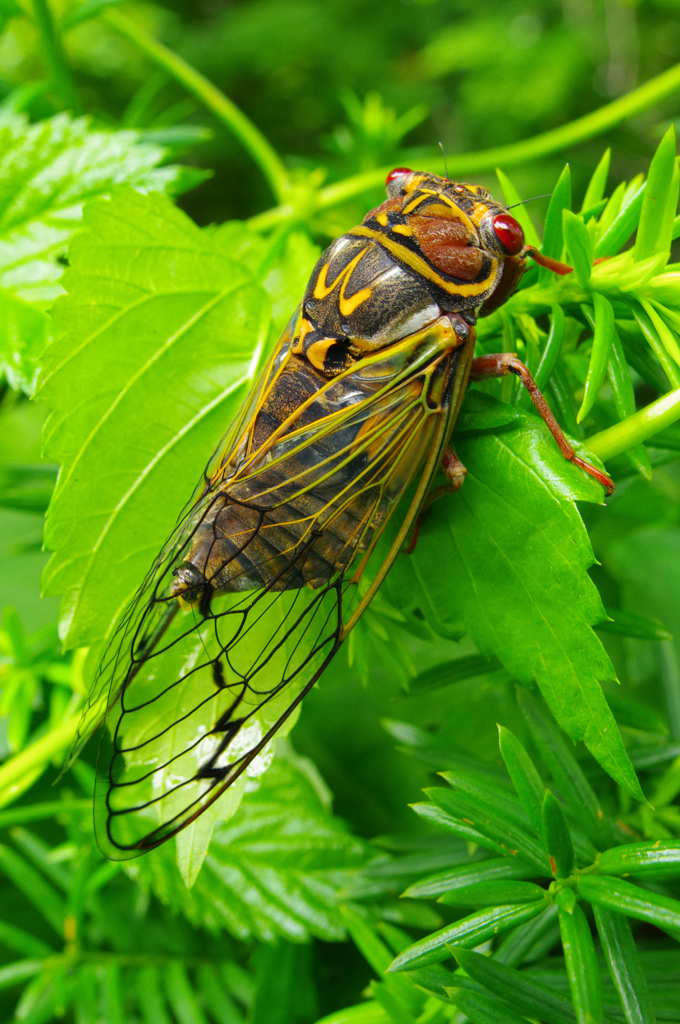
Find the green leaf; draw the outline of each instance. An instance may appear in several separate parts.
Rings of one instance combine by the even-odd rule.
[[[205,1004],[209,1006],[211,1015],[218,1024],[244,1024],[244,1019],[222,982],[216,969],[210,965],[206,965],[198,969],[198,988]]]
[[[544,910],[543,902],[529,904],[513,905],[493,908],[475,913],[444,928],[411,945],[394,959],[388,970],[395,972],[419,968],[450,958],[453,954],[451,947],[473,947],[536,916]]]
[[[144,1024],[171,1024],[171,1019],[166,1007],[161,978],[159,968],[152,966],[145,966],[138,971],[136,982],[137,997],[142,1013]]]
[[[556,938],[550,939],[557,926],[558,906],[552,902],[541,915],[519,926],[508,934],[501,942],[493,954],[494,961],[504,964],[510,967],[517,967],[547,939],[550,945],[555,945]]]
[[[570,1001],[553,990],[525,973],[521,973],[497,961],[469,950],[455,949],[455,957],[468,976],[494,994],[508,1001],[519,1011],[549,1024],[574,1024],[574,1014]]]
[[[444,615],[466,623],[476,647],[487,657],[496,655],[513,677],[530,684],[535,678],[558,721],[573,740],[582,739],[610,775],[638,797],[640,788],[598,681],[615,677],[613,666],[591,627],[606,617],[599,596],[586,571],[594,559],[585,530],[572,499],[595,499],[602,493],[599,485],[562,458],[546,428],[534,416],[521,416],[516,425],[494,434],[482,433],[454,440],[457,453],[469,471],[462,490],[434,504],[427,513],[415,552],[410,556],[421,579],[427,580],[429,601]]]
[[[426,795],[441,809],[450,815],[458,817],[501,847],[507,856],[514,857],[519,856],[532,862],[539,871],[549,872],[550,868],[548,860],[539,843],[518,825],[506,814],[501,799],[493,803],[482,802],[478,797],[471,797],[439,788],[425,789]]]
[[[542,835],[544,844],[549,854],[554,877],[559,878],[566,878],[571,874],[575,866],[574,849],[569,829],[562,808],[550,790],[546,790],[542,806]]]
[[[610,360],[610,355],[615,331],[613,307],[606,297],[596,292],[593,296],[595,316],[593,344],[588,370],[583,401],[577,416],[577,423],[581,422],[593,407],[605,377]]]
[[[13,882],[16,887],[37,909],[60,937],[63,937],[65,906],[61,898],[49,883],[19,855],[9,847],[0,846],[0,870]]]
[[[0,921],[0,945],[31,957],[47,957],[54,953],[53,949],[40,939],[13,925],[4,921]]]
[[[523,228],[526,242],[540,249],[541,243],[528,211],[515,187],[505,173],[496,167],[496,174],[505,199],[506,205],[515,207],[513,215]]]
[[[614,256],[626,242],[637,226],[647,184],[643,183],[637,190],[622,206],[618,214],[601,237],[595,246],[594,253],[595,260]]]
[[[662,929],[677,934],[680,929],[680,902],[652,891],[640,888],[633,884],[614,877],[606,876],[584,876],[579,879],[579,895],[594,904],[620,912],[630,917],[653,924]]]
[[[447,686],[496,671],[501,665],[496,659],[490,660],[481,655],[470,655],[434,666],[418,674],[409,685],[408,695],[416,695],[429,692]]]
[[[198,1003],[184,966],[180,961],[174,961],[164,970],[164,988],[169,1003],[180,1024],[209,1024]]]
[[[331,942],[345,938],[345,925],[340,908],[345,888],[368,856],[364,843],[349,834],[343,822],[330,812],[321,780],[310,762],[296,755],[279,740],[277,757],[243,804],[237,816],[215,827],[207,856],[190,892],[186,887],[174,858],[173,844],[167,844],[134,863],[135,876],[175,911],[181,911],[193,926],[225,930],[240,940],[255,938],[268,943],[281,937],[302,943],[314,935]]]
[[[443,871],[419,880],[402,893],[402,897],[419,898],[438,896],[444,893],[481,884],[490,884],[491,882],[530,877],[534,869],[530,862],[505,858],[493,858],[480,863],[470,864],[447,871]]]
[[[450,771],[440,772],[441,777],[445,779],[455,792],[475,801],[480,808],[492,812],[497,812],[524,831],[530,823],[528,817],[519,799],[503,785],[498,784],[480,772],[466,771],[458,769]]]
[[[599,856],[598,867],[602,874],[615,876],[632,874],[643,876],[652,876],[656,879],[679,877],[680,873],[680,840],[660,840],[653,842],[623,845],[605,851]]]
[[[530,727],[533,739],[544,761],[575,818],[596,845],[606,845],[605,837],[609,835],[597,797],[571,751],[557,728],[542,711],[537,701],[524,689],[517,687],[518,702]]]
[[[267,330],[269,303],[247,270],[232,261],[214,236],[200,231],[164,197],[119,189],[111,199],[92,202],[85,213],[85,229],[72,244],[66,296],[54,310],[64,336],[49,349],[40,397],[52,410],[45,429],[45,444],[49,457],[63,464],[48,516],[45,543],[56,550],[43,577],[46,593],[64,593],[62,635],[66,646],[86,646],[105,636],[148,570],[236,410],[254,371],[253,350]]]
[[[499,734],[499,744],[502,756],[516,790],[529,819],[536,833],[540,835],[541,823],[541,810],[545,787],[533,763],[523,746],[511,731],[502,726],[498,726]]]
[[[468,1018],[476,1024],[528,1024],[525,1018],[513,1012],[506,1003],[489,998],[480,993],[461,988],[446,989],[453,1003]]]
[[[571,178],[569,164],[566,164],[553,191],[546,216],[541,250],[543,254],[558,260],[562,258],[563,242],[562,210],[571,208]],[[539,267],[539,285],[554,282],[554,274],[547,268]]]
[[[593,255],[592,242],[589,232],[582,219],[567,209],[562,210],[564,240],[569,259],[574,268],[574,272],[579,284],[583,288],[588,288],[593,265]]]
[[[673,177],[676,160],[676,147],[675,128],[672,124],[667,130],[658,146],[650,165],[633,254],[634,260],[638,262],[654,254],[657,248],[658,240],[662,234],[666,212],[667,199]]]
[[[16,985],[19,982],[41,973],[44,965],[42,960],[27,959],[0,966],[0,990]]]
[[[511,904],[531,903],[546,898],[546,890],[537,885],[524,881],[509,881],[495,880],[471,884],[464,887],[451,890],[441,897],[438,902],[449,906],[473,907],[496,906]]]
[[[606,693],[607,701],[619,724],[633,728],[654,733],[668,734],[668,727],[663,717],[636,702],[621,697],[617,694]],[[662,627],[656,626],[657,631],[664,632]],[[654,625],[648,619],[648,629]],[[658,639],[669,639],[668,635]],[[631,635],[627,632],[622,635]]]
[[[595,905],[594,912],[596,925],[611,977],[617,991],[628,1024],[655,1024],[655,1018],[644,974],[632,933],[626,917],[602,906]]]
[[[609,147],[603,155],[594,172],[591,178],[584,196],[582,207],[582,212],[587,211],[600,202],[605,194],[607,179],[609,172],[611,154],[611,150]]]
[[[602,997],[599,970],[592,937],[586,918],[571,889],[563,889],[558,894],[559,920],[562,943],[569,982],[578,1024],[599,1024],[602,1017]]]
[[[497,854],[504,855],[505,851],[501,845],[459,818],[430,803],[418,803],[410,805],[412,810],[427,822],[445,830],[469,842],[480,846]],[[535,865],[531,866],[535,871]]]
[[[540,390],[545,388],[550,380],[563,343],[565,322],[564,312],[560,305],[554,305],[551,310],[550,327],[550,332],[535,375],[535,381]]]

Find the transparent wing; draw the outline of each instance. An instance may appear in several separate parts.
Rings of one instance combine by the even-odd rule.
[[[100,671],[99,688],[109,686],[109,707],[98,760],[95,824],[99,846],[110,858],[135,856],[175,835],[214,802],[244,772],[260,774],[271,756],[271,739],[314,684],[371,597],[400,548],[428,487],[447,437],[461,370],[460,350],[447,349],[442,326],[417,342],[408,338],[327,381],[290,354],[291,331],[285,335],[234,428],[206,471],[203,492],[175,531],[121,623]]]

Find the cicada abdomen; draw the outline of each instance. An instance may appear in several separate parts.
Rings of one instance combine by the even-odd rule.
[[[258,774],[267,764],[275,731],[287,722],[361,614],[405,542],[442,460],[450,481],[459,486],[464,472],[447,447],[470,373],[523,373],[515,356],[473,366],[476,313],[504,301],[523,274],[527,252],[520,226],[484,189],[402,169],[388,176],[388,200],[325,251],[313,272],[301,304],[208,471],[200,497],[173,535],[126,615],[101,670],[101,682],[112,687],[98,767],[97,835],[102,851],[113,857],[136,856],[180,831],[248,772]]]

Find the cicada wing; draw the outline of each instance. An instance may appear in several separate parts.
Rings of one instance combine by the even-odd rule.
[[[441,371],[442,353],[437,347],[432,360],[421,359],[416,371],[387,375],[384,384],[349,379],[329,381],[309,401],[301,403],[261,444],[254,443],[260,409],[266,411],[267,382],[281,371],[275,356],[246,418],[242,416],[234,446],[213,462],[204,494],[154,570],[121,635],[119,650],[113,657],[112,695],[97,769],[96,832],[101,850],[114,859],[135,856],[175,835],[214,802],[245,771],[259,775],[271,754],[271,740],[327,665],[397,553],[436,470],[447,433],[447,404],[422,401],[434,374],[456,375],[455,358]],[[394,513],[400,525],[390,543],[383,543],[386,525]]]

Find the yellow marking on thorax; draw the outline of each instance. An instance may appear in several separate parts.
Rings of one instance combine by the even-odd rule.
[[[411,236],[413,232],[409,226],[405,225],[398,224],[392,227],[392,232],[400,234],[406,236]]]
[[[318,370],[323,371],[326,357],[328,350],[338,340],[335,338],[325,338],[317,341],[312,344],[307,351],[306,356],[310,363]]]
[[[377,221],[383,226],[387,226],[388,220],[387,214],[384,212],[377,216]]]
[[[436,273],[425,260],[401,244],[378,232],[364,226],[353,228],[350,234],[373,238],[393,255],[403,262],[421,276],[433,282],[450,294],[457,294],[465,297],[481,295],[488,290],[496,276],[499,262],[497,258],[491,256],[491,265],[489,274],[483,281],[468,283],[457,283],[446,280]]]
[[[318,275],[313,294],[316,299],[325,299],[340,283],[340,292],[338,304],[339,310],[342,316],[350,316],[360,304],[371,296],[371,288],[362,289],[349,298],[345,298],[345,289],[352,272],[368,249],[363,249],[343,269],[338,276],[330,285],[326,283],[328,264],[325,264]]]

